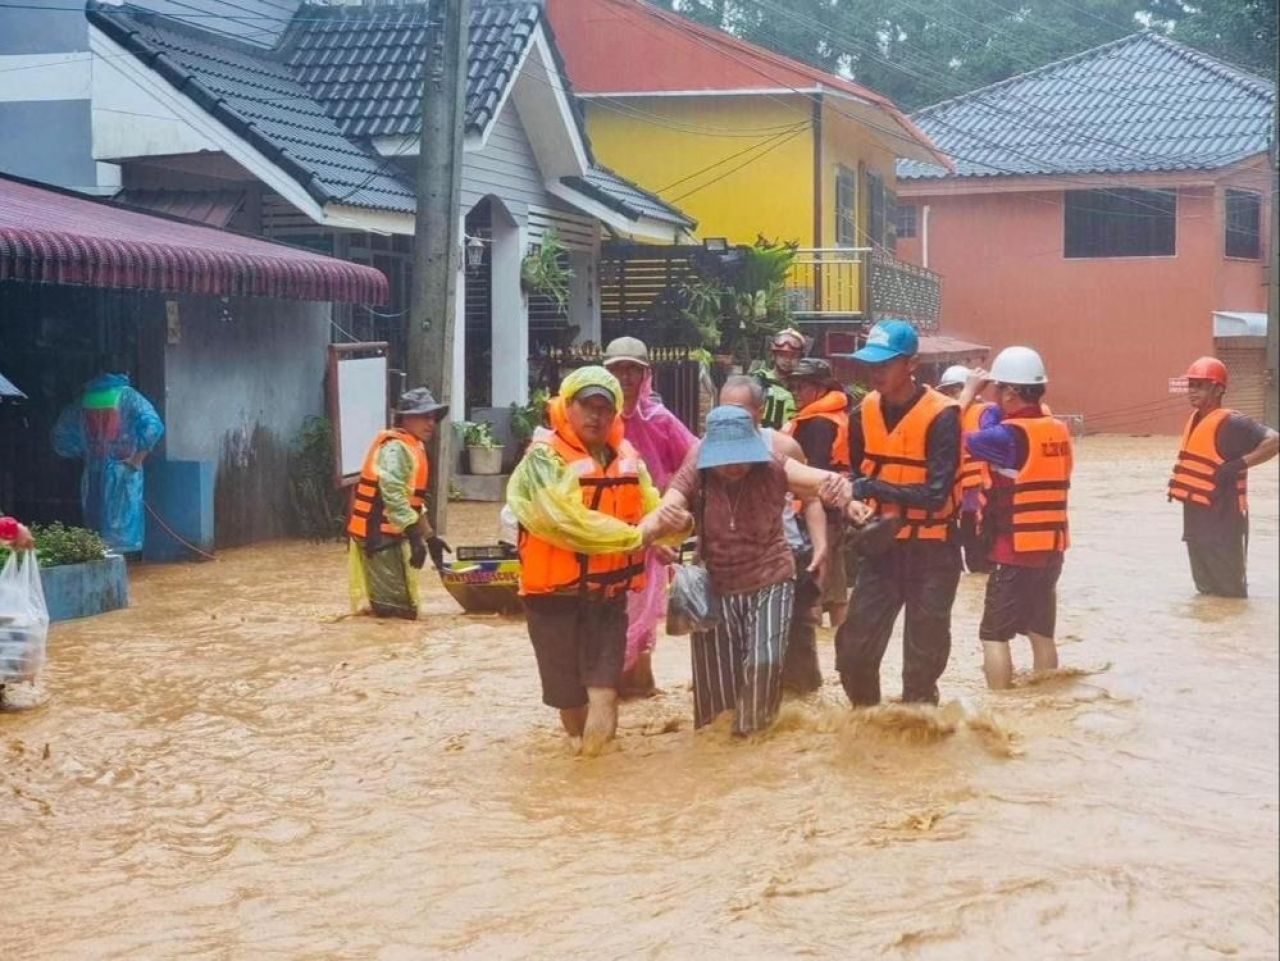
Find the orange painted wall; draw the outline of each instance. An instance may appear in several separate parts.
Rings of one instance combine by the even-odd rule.
[[[1212,315],[1213,310],[1266,311],[1265,257],[1257,262],[1227,261],[1223,254],[1222,185],[1179,188],[1176,253],[1168,258],[1066,259],[1063,255],[1062,191],[906,197],[905,201],[928,207],[929,267],[943,275],[942,332],[991,346],[993,355],[1008,344],[1028,344],[1042,352],[1050,373],[1049,401],[1056,412],[1085,414],[1087,429],[1121,433],[1175,433],[1186,418],[1185,399],[1168,393],[1168,378],[1181,375],[1192,358],[1213,352]],[[898,241],[898,256],[914,263],[923,263],[921,229],[915,239]]]

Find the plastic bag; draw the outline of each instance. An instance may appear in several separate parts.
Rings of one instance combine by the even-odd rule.
[[[33,681],[44,666],[49,619],[35,552],[13,551],[9,556],[0,574],[0,683]]]
[[[677,566],[671,586],[667,607],[666,633],[670,635],[681,635],[712,630],[720,621],[720,607],[718,598],[714,592],[707,569],[699,564]]]

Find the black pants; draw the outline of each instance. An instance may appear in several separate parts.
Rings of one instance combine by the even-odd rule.
[[[900,542],[882,555],[864,558],[853,593],[849,616],[836,634],[836,664],[846,693],[854,706],[873,705],[881,701],[879,668],[899,612],[905,607],[902,697],[905,702],[938,703],[937,682],[948,663],[951,640],[951,612],[961,572],[960,547],[955,543],[913,540]]]
[[[816,647],[816,625],[822,617],[821,601],[822,589],[805,570],[812,556],[810,551],[796,553],[797,575],[794,606],[783,663],[782,682],[784,691],[802,695],[817,691],[822,686],[822,675]],[[841,562],[841,557],[829,558],[828,563]]]
[[[988,539],[979,529],[977,512],[966,512],[960,514],[960,538],[963,551],[965,568],[971,573],[988,573],[994,568],[988,558],[989,546]]]
[[[1240,598],[1247,597],[1247,580],[1246,567],[1247,535],[1227,535],[1210,538],[1189,540],[1186,543],[1192,575],[1197,589],[1202,594],[1225,597]]]

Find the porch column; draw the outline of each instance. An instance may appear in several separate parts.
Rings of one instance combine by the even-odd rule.
[[[466,419],[468,413],[466,409],[466,273],[465,249],[459,260],[459,268],[455,282],[456,286],[451,383],[449,402],[451,406],[450,419],[456,422]],[[460,217],[459,236],[465,237],[465,216]]]
[[[527,241],[527,229],[524,225],[509,223],[507,217],[494,215],[492,225],[491,323],[492,335],[492,406],[505,407],[512,403],[524,404],[528,398],[529,324],[527,299],[521,287],[521,264]]]
[[[569,259],[573,275],[571,280],[568,308],[568,322],[580,329],[575,343],[591,342],[601,344],[602,333],[599,297],[598,261],[598,245],[593,249],[581,250],[575,249],[570,252]]]

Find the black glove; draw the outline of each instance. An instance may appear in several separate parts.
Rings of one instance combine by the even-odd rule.
[[[438,570],[442,570],[444,565],[443,556],[445,552],[452,553],[453,549],[446,541],[437,536],[433,536],[426,541],[426,548],[430,555],[434,566]]]
[[[1242,473],[1246,471],[1248,467],[1243,458],[1238,457],[1227,461],[1217,467],[1215,480],[1218,485],[1226,485],[1232,482]]]
[[[420,570],[424,567],[427,556],[427,545],[423,537],[421,526],[416,523],[406,528],[404,532],[410,543],[410,566],[416,570]]]

